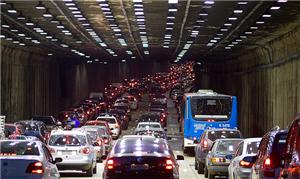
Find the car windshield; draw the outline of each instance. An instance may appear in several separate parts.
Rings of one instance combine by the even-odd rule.
[[[227,130],[219,130],[217,131],[212,131],[208,132],[208,139],[212,140],[210,141],[215,141],[217,139],[234,138],[241,138],[240,132],[239,131]]]
[[[28,155],[34,155],[38,156],[40,153],[37,145],[36,142],[28,141],[1,141],[0,144],[0,156],[16,156],[23,155],[21,156]]]
[[[106,121],[111,124],[115,124],[116,122],[115,118],[101,118],[103,117],[99,118],[96,120]]]
[[[82,146],[86,145],[86,137],[83,135],[53,135],[50,137],[49,144],[51,146]]]
[[[232,101],[230,97],[214,98],[210,97],[212,98],[192,98],[191,101],[192,115],[195,120],[207,120],[207,118],[213,118],[216,122],[216,120],[221,121],[228,120],[231,114],[232,105]]]
[[[167,149],[166,151],[166,145],[163,143],[157,143],[152,140],[154,139],[149,140],[145,139],[124,139],[120,141],[119,141],[114,148],[114,150],[112,150],[112,154],[133,154],[137,155],[152,154],[164,154],[168,155],[169,153]]]
[[[258,152],[258,148],[260,143],[260,141],[252,141],[254,142],[249,142],[247,145],[246,153],[249,154],[256,154]]]
[[[41,121],[45,123],[47,125],[55,125],[55,124],[51,117],[33,117],[32,120]]]
[[[159,124],[140,124],[139,123],[138,128],[161,128]]]
[[[216,149],[216,153],[221,154],[233,154],[236,149],[238,146],[238,144],[243,140],[222,140],[224,141],[219,141],[219,142]]]

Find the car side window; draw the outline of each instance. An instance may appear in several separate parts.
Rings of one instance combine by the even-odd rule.
[[[235,154],[235,157],[240,156],[242,155],[244,143],[245,142],[241,142],[238,147]]]
[[[44,145],[42,145],[43,151],[47,160],[52,163],[53,162],[53,158],[50,152],[46,146]]]

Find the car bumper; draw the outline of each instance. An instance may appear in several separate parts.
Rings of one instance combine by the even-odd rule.
[[[250,178],[251,168],[239,168],[238,171],[237,175],[240,176],[241,179],[243,179]]]
[[[228,175],[228,165],[223,165],[219,166],[215,165],[211,165],[207,167],[207,168],[210,174],[211,173],[213,175],[229,176]]]
[[[59,171],[60,170],[87,170],[91,168],[93,164],[92,165],[92,161],[82,161],[79,163],[58,163],[56,164]]]

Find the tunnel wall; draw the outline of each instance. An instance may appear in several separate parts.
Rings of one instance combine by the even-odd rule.
[[[201,78],[201,83],[203,88],[212,88],[219,92],[238,96],[239,118],[239,127],[246,136],[261,136],[273,127],[277,125],[281,127],[287,127],[291,122],[296,114],[300,112],[300,41],[300,27],[279,37],[265,45],[264,48],[256,48],[245,52],[241,55],[235,58],[213,64],[208,64],[207,69],[208,73],[202,73]]]

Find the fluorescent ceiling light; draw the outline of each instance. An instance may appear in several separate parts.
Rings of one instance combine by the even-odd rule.
[[[174,25],[174,22],[168,22],[165,24],[170,25]]]
[[[217,40],[210,40],[210,42],[215,43],[217,43]]]
[[[208,43],[207,46],[213,46],[215,44],[213,43]]]
[[[214,37],[215,40],[220,40],[222,38],[218,37]]]
[[[167,11],[171,12],[177,12],[177,9],[173,8],[172,8]]]
[[[78,8],[76,7],[67,7],[71,10],[78,10]]]
[[[142,2],[142,0],[133,0],[134,3]]]
[[[19,34],[18,35],[18,36],[23,37],[25,37],[25,34],[21,34],[23,33]]]
[[[240,36],[240,38],[245,39],[248,37],[246,36]]]
[[[249,3],[245,1],[244,1],[238,2],[239,5],[245,5]]]
[[[75,3],[65,3],[66,6],[75,6]]]
[[[74,14],[81,14],[81,12],[79,11],[71,11],[73,15]]]
[[[237,14],[243,13],[243,10],[234,10],[234,13]]]
[[[66,28],[62,25],[57,25],[57,28],[61,29]]]
[[[277,2],[281,3],[285,3],[289,1],[287,0],[278,0]]]
[[[201,16],[208,16],[208,13],[202,12],[198,14]]]
[[[11,27],[10,26],[5,24],[2,24],[2,27],[7,28]]]
[[[47,35],[47,33],[46,32],[42,32],[39,34],[43,35]]]
[[[237,42],[242,42],[242,39],[236,39]]]
[[[10,41],[14,40],[12,38],[8,37],[7,36],[6,40]]]
[[[208,0],[203,2],[205,3],[203,4],[207,4],[211,5],[215,3],[213,0]]]
[[[173,30],[173,28],[169,27],[167,27],[166,30]]]
[[[25,37],[26,40],[31,40],[33,38],[31,37]]]
[[[77,18],[82,18],[84,16],[80,14],[76,14],[76,15],[73,16]]]
[[[271,14],[264,14],[262,17],[266,18],[270,18],[271,16]]]
[[[251,34],[253,33],[250,31],[247,31],[244,33],[248,35]]]
[[[266,22],[262,21],[257,21],[256,24],[264,24]]]
[[[12,42],[16,44],[19,43],[20,43],[20,42],[16,40]]]
[[[230,23],[225,23],[224,26],[232,26],[232,24]]]
[[[135,15],[144,15],[144,12],[135,12]]]
[[[50,36],[47,36],[44,38],[48,39],[52,39],[54,37]]]
[[[143,11],[143,8],[134,8],[135,11]]]
[[[177,4],[178,2],[178,0],[168,0],[168,3],[171,4]]]
[[[83,17],[81,18],[77,18],[79,22],[80,21],[85,21],[87,19]]]
[[[25,46],[25,44],[23,43],[19,43],[20,46]]]
[[[65,44],[61,44],[62,47],[65,48],[69,47],[69,46]]]
[[[229,17],[228,20],[232,20],[231,21],[239,19],[236,17]]]
[[[169,46],[164,45],[163,48],[169,48]]]
[[[31,22],[29,22],[24,23],[28,26],[33,26],[35,24]]]
[[[38,3],[39,4],[34,7],[39,10],[44,10],[45,8],[45,7],[40,0]]]
[[[269,9],[274,10],[279,10],[280,8],[280,6],[273,6]]]
[[[90,24],[88,23],[84,23],[81,25],[86,26],[90,26]]]
[[[100,8],[104,11],[110,11],[110,8],[104,7]]]
[[[250,29],[255,30],[257,30],[259,28],[255,26],[251,26]]]
[[[230,49],[232,48],[230,47],[225,47],[225,49],[229,50]]]
[[[50,40],[53,41],[55,42],[59,40],[54,38]]]
[[[18,32],[18,30],[16,29],[11,29],[11,32]]]
[[[173,16],[168,16],[167,19],[175,19],[175,17]]]
[[[221,28],[223,29],[219,29],[223,32],[225,32],[229,30],[225,28]]]
[[[14,9],[8,9],[8,13],[15,14],[18,12]]]

